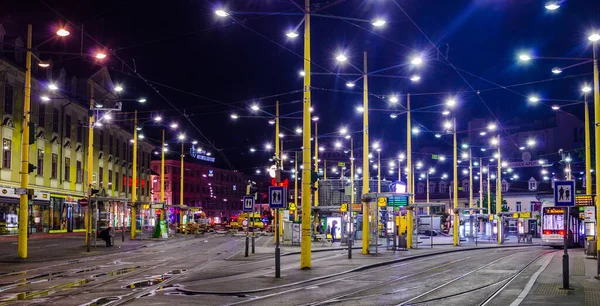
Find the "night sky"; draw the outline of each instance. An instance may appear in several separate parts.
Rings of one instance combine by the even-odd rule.
[[[536,56],[591,58],[592,50],[587,38],[591,30],[600,28],[600,0],[563,0],[560,9],[550,12],[543,7],[546,1],[522,0],[419,0],[364,0],[343,2],[318,13],[367,20],[382,17],[388,21],[383,28],[375,28],[368,22],[341,20],[312,16],[312,72],[356,72],[348,65],[339,65],[335,60],[336,53],[343,51],[354,66],[362,67],[362,53],[367,50],[369,71],[400,65],[384,74],[399,76],[421,75],[421,81],[415,84],[406,79],[369,77],[371,139],[384,142],[383,158],[395,156],[404,149],[406,138],[406,116],[390,119],[390,112],[404,109],[404,97],[397,106],[390,106],[386,99],[392,94],[412,94],[411,105],[414,109],[440,104],[450,97],[456,97],[458,130],[466,130],[469,118],[481,118],[502,123],[518,118],[532,120],[554,116],[550,106],[582,101],[581,84],[592,81],[592,64],[587,64],[566,70],[558,76],[551,73],[551,68],[568,66],[578,61],[536,60],[523,65],[516,60],[520,51],[527,51]],[[269,155],[261,152],[249,153],[249,146],[262,150],[266,142],[273,143],[274,128],[266,119],[250,118],[231,119],[230,114],[249,115],[248,106],[256,101],[265,110],[273,113],[275,100],[280,100],[282,114],[300,111],[302,106],[302,27],[298,38],[290,39],[284,33],[298,24],[302,17],[295,15],[235,15],[219,19],[213,11],[219,8],[239,12],[300,13],[288,0],[173,1],[69,1],[4,1],[0,2],[0,20],[10,32],[7,36],[25,35],[27,22],[33,24],[36,41],[49,36],[57,23],[66,24],[72,34],[67,41],[49,43],[43,49],[56,51],[79,50],[79,27],[83,24],[85,32],[84,49],[91,52],[100,42],[111,50],[107,63],[115,81],[124,84],[126,97],[146,96],[148,103],[137,106],[143,117],[159,114],[183,125],[186,135],[206,144],[210,141],[219,151],[211,149],[220,166],[227,167],[224,156],[240,171],[265,166]],[[319,134],[334,133],[344,124],[360,138],[362,118],[354,109],[362,102],[362,80],[353,89],[346,88],[345,82],[354,78],[314,75],[312,79],[314,114],[320,117]],[[436,113],[414,113],[414,123],[423,125],[422,132],[415,141],[416,145],[438,146],[449,154],[451,146],[424,130],[442,130],[443,115]],[[290,119],[282,122],[285,135],[292,135],[300,120]],[[416,70],[408,64],[416,53],[425,57],[424,65]],[[300,137],[285,137],[285,148],[300,148]],[[561,109],[583,118],[583,108],[580,104]],[[530,105],[526,98],[533,93],[543,99],[538,105]],[[314,1],[313,10],[334,1]],[[130,70],[134,67],[149,83],[142,81]],[[330,147],[335,138],[324,138],[321,142]],[[498,87],[528,82],[536,83],[506,88]],[[427,109],[442,111],[442,106]],[[440,57],[432,43],[441,51]],[[184,111],[189,121],[179,113]]]

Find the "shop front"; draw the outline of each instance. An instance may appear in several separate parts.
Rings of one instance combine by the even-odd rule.
[[[81,209],[78,202],[82,197],[69,196],[58,194],[50,194],[50,199],[49,212],[50,216],[49,229],[49,233],[85,232],[84,213],[83,209]]]
[[[0,187],[0,235],[16,235],[18,231],[18,220],[20,196],[15,193],[15,187]],[[48,233],[50,228],[50,194],[46,192],[35,191],[32,199],[29,200],[29,229],[30,233]]]

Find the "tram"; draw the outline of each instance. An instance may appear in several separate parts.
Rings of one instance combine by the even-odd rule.
[[[555,203],[544,203],[542,206],[541,219],[542,241],[542,245],[554,247],[564,247],[564,238],[567,234],[568,242],[568,247],[579,247],[583,246],[585,237],[584,232],[584,223],[582,219],[581,221],[578,207],[558,207],[553,204]],[[564,217],[565,210],[568,210],[569,226],[565,230]]]

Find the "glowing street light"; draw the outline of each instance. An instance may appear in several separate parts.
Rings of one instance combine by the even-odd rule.
[[[171,123],[170,126],[171,129],[177,129],[178,128],[178,124],[176,123]]]
[[[251,110],[254,111],[258,111],[260,109],[258,105],[259,104],[255,104],[251,105]]]
[[[362,106],[357,106],[356,109],[357,112],[362,113],[364,112],[364,107]]]
[[[592,33],[588,38],[588,40],[593,41],[591,42],[596,42],[600,40],[600,33]]]
[[[140,103],[145,103],[147,101],[146,98],[142,98],[144,97],[138,99],[139,104]]]
[[[496,124],[492,123],[490,123],[487,127],[488,130],[491,131],[497,130],[495,129],[497,128]]]
[[[447,106],[452,108],[453,107],[456,105],[456,100],[454,99],[448,99],[446,102],[446,104]]]
[[[423,62],[423,61],[422,57],[418,56],[416,56],[412,58],[411,63],[412,65],[416,66],[420,66]]]
[[[222,9],[219,9],[215,11],[215,14],[220,17],[226,17],[230,15],[226,12],[226,11]]]
[[[179,140],[184,140],[185,139],[185,135],[184,134],[180,134],[178,137]]]
[[[46,102],[52,100],[47,96],[41,96],[41,100]]]
[[[96,59],[103,59],[107,57],[107,55],[105,53],[101,52],[97,52],[95,56]]]
[[[252,147],[248,150],[251,150],[249,151],[253,153],[256,152],[256,149]]]
[[[44,68],[46,68],[50,66],[51,65],[47,62],[44,62],[40,61],[39,63],[38,61],[38,66]]]
[[[560,8],[560,5],[558,1],[550,1],[546,3],[545,8],[548,10],[552,11],[557,9]]]
[[[588,85],[583,85],[585,86],[581,88],[582,92],[587,93],[588,93],[593,89]]]
[[[496,138],[492,138],[490,141],[491,144],[495,146],[498,145],[498,139]]]
[[[420,129],[418,127],[414,127],[413,129],[412,127],[412,133],[414,134],[418,134],[420,133]]]
[[[347,82],[346,85],[348,88],[353,88],[355,85],[355,83],[351,82]]]
[[[398,102],[399,100],[397,96],[392,96],[392,98],[391,96],[389,100],[390,102],[390,103],[394,104]]]
[[[342,126],[339,131],[341,135],[345,135],[348,131],[347,128],[343,127]]]
[[[528,139],[526,143],[528,147],[532,147],[536,145],[536,143],[535,139]]]
[[[530,61],[532,59],[530,55],[525,53],[523,53],[519,55],[519,60],[524,61]]]
[[[286,34],[287,37],[291,38],[295,38],[299,36],[299,34],[295,31],[288,31]]]
[[[310,119],[315,122],[319,120],[319,117],[318,116],[314,116]]]
[[[159,115],[156,116],[152,119],[156,122],[160,122],[162,121],[162,117]]]
[[[303,77],[305,76],[305,74],[304,70],[300,70],[302,71],[299,71],[299,75]]]
[[[553,67],[555,68],[551,68],[553,69],[551,70],[553,74],[558,74],[562,73],[562,69],[559,67]]]
[[[559,110],[560,108],[561,107],[557,105],[553,105],[551,106],[552,110]]]
[[[272,145],[270,144],[266,144],[265,147],[266,150],[271,150],[272,149]]]
[[[336,56],[336,60],[340,62],[344,62],[348,59],[347,58],[344,54],[339,54]]]
[[[64,37],[69,35],[70,33],[70,32],[63,28],[60,29],[55,33],[59,36]]]
[[[452,123],[450,121],[446,121],[444,124],[444,128],[448,130],[452,128]]]
[[[114,89],[116,92],[120,92],[123,91],[123,87],[120,85],[116,85],[114,88]]]
[[[378,19],[380,18],[376,19],[372,22],[372,25],[376,27],[381,27],[386,24],[386,21],[382,19]]]
[[[298,126],[295,130],[296,134],[302,134],[302,129],[299,127]]]
[[[335,143],[335,147],[337,148],[341,148],[342,145],[341,142],[340,143],[339,141]]]
[[[418,82],[421,78],[421,77],[417,75],[414,75],[410,77],[410,80],[413,82]]]
[[[57,85],[56,85],[53,83],[52,83],[48,85],[48,88],[51,90],[56,90],[58,89]]]
[[[448,110],[444,110],[442,113],[442,115],[446,116],[450,114],[450,111]]]
[[[532,103],[536,103],[540,101],[540,98],[536,96],[530,96],[528,99],[528,101]]]

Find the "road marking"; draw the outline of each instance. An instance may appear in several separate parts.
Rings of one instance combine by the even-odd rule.
[[[547,267],[556,253],[551,253],[544,256],[546,257],[540,268],[533,274],[524,288],[517,298],[509,305],[512,306],[519,306],[527,296],[528,295],[539,276]]]

